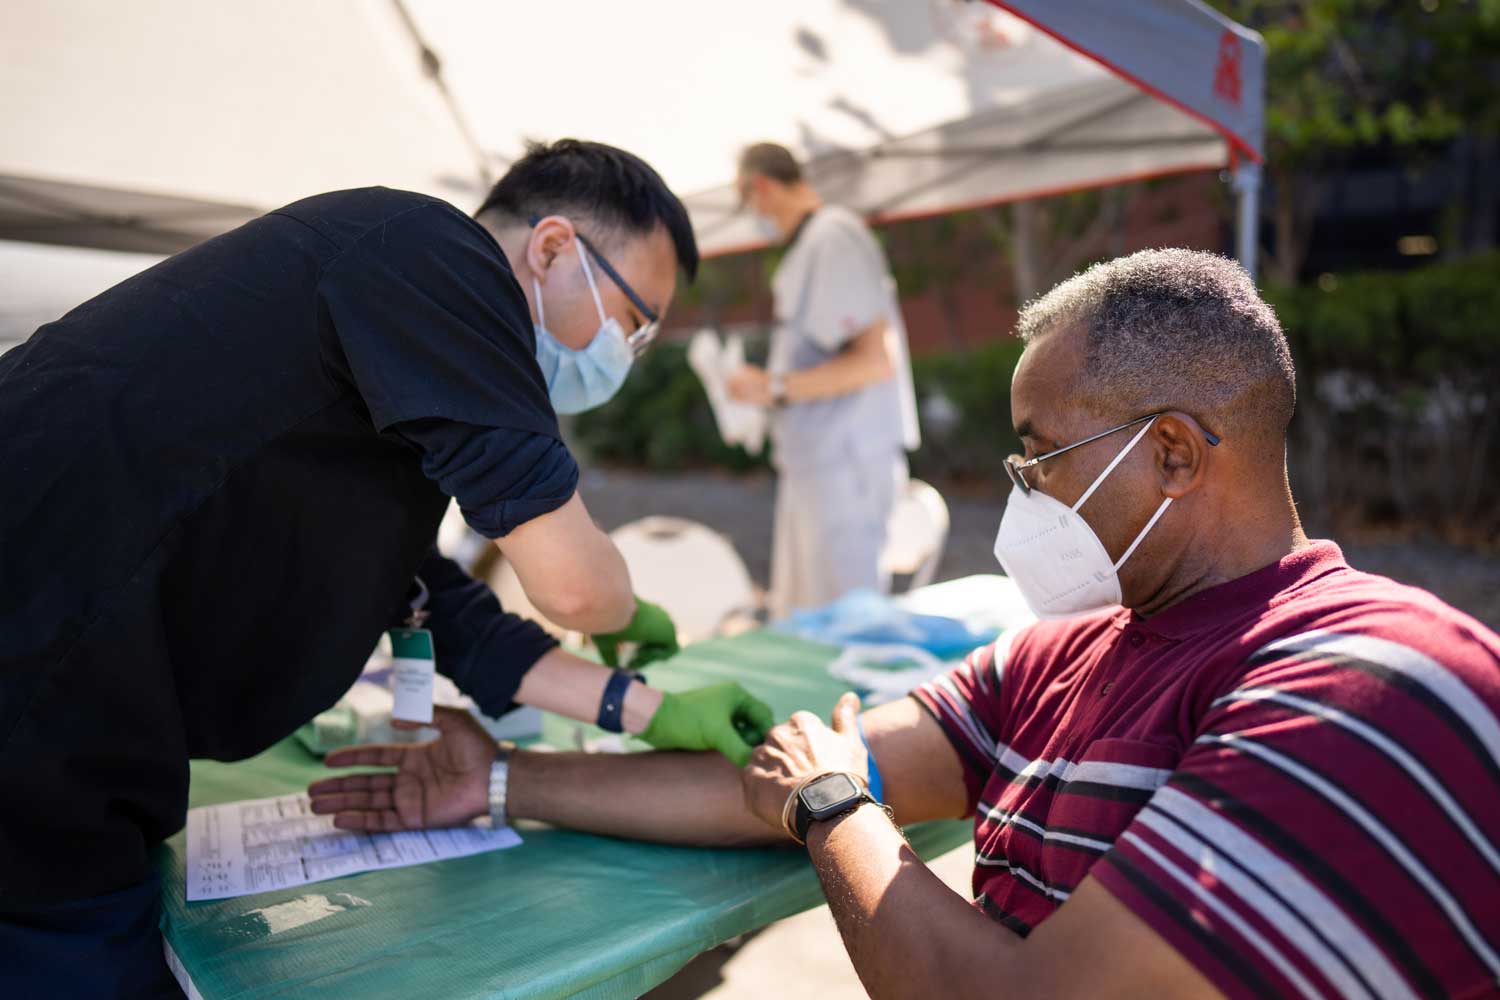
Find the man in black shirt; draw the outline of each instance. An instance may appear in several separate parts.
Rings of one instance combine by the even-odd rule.
[[[474,529],[496,540],[536,607],[562,627],[668,643],[660,610],[636,603],[622,558],[576,494],[578,467],[559,437],[556,413],[596,406],[612,395],[673,296],[678,269],[694,275],[698,254],[685,210],[648,164],[602,144],[566,141],[533,150],[506,174],[474,219],[431,197],[377,188],[309,197],[175,256],[89,300],[0,359],[0,767],[0,995],[165,994],[152,849],[184,824],[190,758],[240,759],[262,751],[335,701],[355,679],[382,629],[402,620],[414,576],[426,584],[438,667],[492,716],[523,702],[592,721],[610,704],[616,726],[663,745],[718,749],[743,762],[770,712],[737,689],[711,698],[663,694],[563,652],[537,625],[503,613],[493,595],[434,552],[435,531],[451,496]]]

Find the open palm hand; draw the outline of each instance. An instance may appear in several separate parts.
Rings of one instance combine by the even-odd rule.
[[[420,744],[392,744],[351,747],[328,753],[324,763],[330,767],[368,766],[393,767],[395,771],[334,777],[313,783],[309,788],[313,813],[333,814],[335,827],[354,830],[394,831],[458,825],[487,812],[489,769],[498,752],[494,741],[471,715],[458,709],[434,707],[433,725],[442,733],[436,740]]]

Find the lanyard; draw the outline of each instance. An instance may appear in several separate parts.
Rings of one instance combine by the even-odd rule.
[[[430,612],[425,609],[430,596],[429,588],[418,575],[414,580],[419,592],[409,602],[411,613],[405,623],[408,629],[416,629],[421,627],[430,616]]]

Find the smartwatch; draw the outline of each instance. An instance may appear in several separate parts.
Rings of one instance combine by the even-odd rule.
[[[805,843],[808,831],[813,822],[836,818],[854,810],[866,802],[878,804],[863,779],[853,773],[840,771],[821,775],[804,782],[787,802],[789,815],[784,815],[784,825],[798,843]]]

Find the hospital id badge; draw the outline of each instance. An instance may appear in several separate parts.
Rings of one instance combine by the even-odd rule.
[[[388,630],[392,651],[392,688],[394,703],[392,715],[394,719],[430,725],[433,717],[435,657],[432,635],[429,630],[417,628],[401,628]]]

